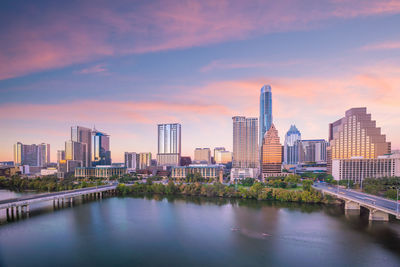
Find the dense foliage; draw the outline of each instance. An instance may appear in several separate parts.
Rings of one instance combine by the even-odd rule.
[[[44,177],[31,179],[21,178],[19,176],[15,176],[11,178],[0,177],[0,188],[5,188],[17,191],[31,190],[52,192],[57,191],[69,190],[88,187],[99,185],[105,184],[99,179],[94,178],[82,180],[78,180],[70,178],[66,179],[59,179],[55,176],[46,176]]]
[[[364,179],[363,184],[363,191],[370,194],[378,195],[388,197],[386,198],[396,199],[397,195],[397,188],[400,188],[400,177],[386,177],[382,178],[372,178]]]
[[[165,195],[184,195],[195,196],[218,197],[226,197],[250,199],[265,200],[311,203],[319,203],[324,201],[322,194],[312,189],[311,187],[306,190],[288,190],[280,188],[271,188],[264,184],[256,182],[250,187],[239,186],[237,189],[233,186],[227,186],[219,183],[211,184],[192,183],[188,184],[175,184],[172,180],[166,185],[159,183],[144,184],[136,183],[133,185],[129,186],[122,184],[118,185],[117,190],[120,195],[125,195],[143,193],[151,193]]]

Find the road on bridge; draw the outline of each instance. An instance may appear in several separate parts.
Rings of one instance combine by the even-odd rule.
[[[101,188],[107,189],[107,188],[111,189],[115,189],[115,185],[102,185],[104,186],[91,187],[87,187],[85,188],[72,190],[64,191],[49,193],[30,195],[18,198],[9,199],[3,200],[0,201],[0,204],[5,204],[12,203],[20,201],[24,201],[42,198],[46,197],[57,196],[62,197],[62,196],[67,194],[83,192],[92,190],[97,188],[98,189],[103,189]]]
[[[356,199],[360,202],[362,202],[379,207],[383,208],[388,209],[394,212],[397,212],[397,207],[398,203],[395,201],[383,198],[369,194],[359,192],[349,189],[338,188],[337,186],[332,186],[326,183],[320,182],[321,183],[316,183],[312,186],[317,189],[321,189],[335,194],[342,195],[345,197],[348,197]]]

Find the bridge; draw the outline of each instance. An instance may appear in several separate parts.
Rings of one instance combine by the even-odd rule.
[[[369,220],[374,221],[389,221],[389,214],[393,215],[400,220],[398,202],[376,196],[348,189],[343,189],[338,187],[334,187],[325,183],[314,183],[313,188],[322,192],[322,193],[331,195],[345,202],[345,211],[360,211],[360,207],[368,208],[369,212]]]
[[[20,214],[25,213],[29,213],[29,206],[34,203],[48,201],[53,201],[53,205],[65,204],[63,203],[68,201],[72,205],[74,197],[80,197],[78,196],[89,197],[94,198],[94,199],[103,197],[103,193],[112,194],[116,193],[116,189],[117,185],[105,185],[103,186],[91,187],[73,190],[69,190],[65,191],[49,193],[30,195],[17,198],[2,200],[0,202],[0,210],[6,209],[7,218],[8,217]]]

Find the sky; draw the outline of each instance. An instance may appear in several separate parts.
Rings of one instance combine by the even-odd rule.
[[[259,117],[259,92],[264,83],[271,85],[273,97],[273,120],[283,144],[285,134],[294,123],[300,131],[303,139],[328,138],[328,124],[344,116],[345,111],[353,107],[365,107],[395,149],[400,149],[400,1],[339,0],[293,1],[208,1],[123,1],[18,1],[2,0],[0,6],[0,161],[13,160],[13,143],[51,143],[51,161],[56,161],[56,151],[64,148],[64,142],[70,138],[70,126],[77,125],[96,128],[109,134],[113,162],[122,162],[125,151],[157,153],[157,123],[182,123],[182,154],[192,156],[195,147],[225,147],[232,150],[232,116]]]

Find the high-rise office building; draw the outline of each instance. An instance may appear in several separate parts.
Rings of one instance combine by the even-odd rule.
[[[38,167],[45,167],[50,161],[50,145],[42,143],[38,145],[34,144],[30,145],[25,145],[19,142],[14,145],[14,159],[15,165],[26,165]]]
[[[14,145],[14,162],[15,166],[23,165],[22,164],[22,162],[23,144],[19,142],[15,144]]]
[[[47,166],[50,162],[50,144],[48,144],[42,143],[38,145],[38,166],[43,166],[41,167]]]
[[[58,163],[63,160],[65,160],[65,150],[58,150],[57,153],[57,163]]]
[[[143,152],[138,154],[138,159],[137,168],[141,170],[144,170],[151,166],[152,154],[149,152]]]
[[[196,148],[194,152],[194,163],[211,164],[211,152],[210,148]]]
[[[92,130],[88,128],[80,126],[72,126],[71,129],[71,141],[78,142],[85,144],[86,144],[86,150],[88,151],[84,151],[84,155],[83,164],[84,167],[89,167],[91,166],[92,154],[91,156],[92,150]]]
[[[92,153],[92,166],[105,165],[111,165],[111,158],[110,143],[110,139],[109,135],[106,134],[95,129],[92,132],[92,139],[91,143],[92,149],[91,155]]]
[[[260,147],[261,147],[265,133],[268,131],[272,124],[272,95],[271,86],[269,85],[265,85],[261,88],[260,97],[260,105],[259,132],[259,137]]]
[[[125,167],[127,168],[128,172],[131,171],[136,171],[137,167],[137,156],[138,156],[136,152],[125,152],[124,155],[124,159]]]
[[[263,140],[261,156],[261,164],[262,164],[261,168],[262,174],[280,173],[282,164],[282,145],[280,144],[280,140],[277,129],[275,127],[273,123],[270,128],[265,135]]]
[[[344,117],[334,122],[329,125],[329,134],[330,150],[328,154],[330,157],[328,160],[328,172],[332,173],[332,160],[339,159],[350,159],[354,157],[361,157],[365,159],[373,159],[391,152],[391,143],[386,141],[386,136],[381,133],[381,128],[376,127],[376,121],[371,119],[371,114],[368,114],[366,107],[354,108],[347,110]]]
[[[312,162],[319,163],[326,163],[327,159],[327,151],[328,143],[326,140],[322,139],[315,139],[313,140],[299,140],[297,143],[299,155],[299,162],[302,163],[308,163]]]
[[[259,157],[258,134],[258,118],[247,118],[243,116],[236,116],[232,118],[233,120],[233,168],[259,168]]]
[[[158,143],[157,164],[160,166],[179,166],[181,155],[181,124],[177,123],[171,124],[158,124]]]
[[[86,161],[87,144],[70,140],[65,142],[65,160],[68,161],[72,161],[81,162],[79,166],[84,166]]]
[[[290,130],[286,133],[285,137],[284,150],[283,156],[284,154],[284,159],[283,164],[293,165],[298,163],[299,161],[299,152],[298,141],[301,140],[301,134],[295,125],[291,125]]]

